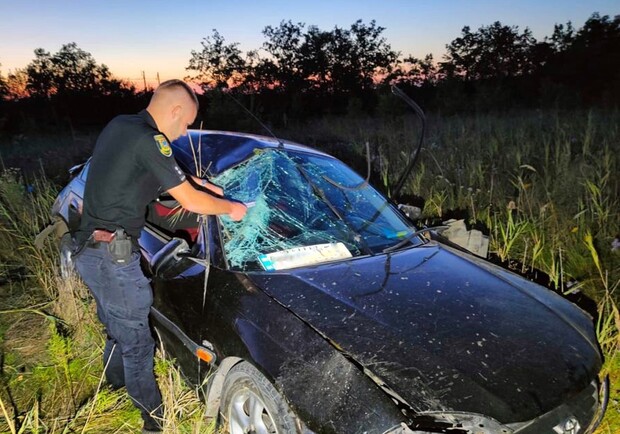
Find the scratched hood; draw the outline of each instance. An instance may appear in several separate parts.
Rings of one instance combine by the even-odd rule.
[[[393,253],[286,272],[255,274],[250,277],[254,282],[387,384],[417,411],[464,411],[484,414],[505,423],[529,420],[556,407],[586,387],[597,375],[601,362],[590,317],[555,293],[477,258],[434,243]]]

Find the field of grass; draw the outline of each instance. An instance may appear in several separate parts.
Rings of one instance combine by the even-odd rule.
[[[595,301],[597,309],[596,329],[605,358],[604,373],[611,376],[612,390],[609,409],[598,433],[613,434],[620,432],[620,315],[620,249],[611,246],[620,233],[620,184],[618,156],[620,152],[620,112],[546,112],[532,111],[507,115],[484,115],[446,118],[437,115],[429,118],[429,131],[419,162],[402,192],[414,197],[423,208],[423,221],[433,222],[453,216],[466,219],[467,224],[488,229],[494,257],[508,262],[521,273],[536,269],[548,274],[551,287],[561,292],[581,292]],[[6,161],[37,161],[43,147],[48,155],[63,156],[62,140],[55,139],[45,148],[45,139],[22,137],[19,151],[11,145],[16,138],[0,138],[0,151],[5,165],[0,167],[0,433],[136,433],[142,422],[123,391],[113,392],[104,385],[101,375],[102,332],[87,290],[77,279],[61,280],[56,269],[57,256],[51,243],[42,253],[33,247],[34,234],[49,220],[49,210],[58,187],[53,182],[44,159],[40,163],[49,175],[36,177],[8,167]],[[341,118],[317,120],[280,133],[286,137],[332,151],[346,161],[360,162],[363,174],[365,141],[371,145],[377,185],[389,191],[405,165],[418,131],[414,119],[373,119]],[[166,433],[208,433],[214,431],[203,422],[204,403],[198,394],[183,382],[179,373],[159,351],[156,370],[166,405]],[[82,147],[70,142],[71,156],[80,154]]]

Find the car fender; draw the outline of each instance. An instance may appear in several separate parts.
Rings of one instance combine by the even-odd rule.
[[[323,433],[373,433],[380,434],[404,421],[403,415],[393,400],[364,373],[363,369],[346,356],[335,343],[328,340],[259,289],[252,286],[248,279],[241,278],[250,291],[245,300],[246,304],[243,316],[237,316],[233,323],[236,333],[227,336],[229,348],[235,347],[234,354],[253,364],[274,386],[288,402],[291,408],[310,430]],[[272,318],[266,324],[264,318]]]
[[[229,371],[237,364],[244,360],[239,357],[231,356],[222,360],[212,377],[208,382],[208,385],[206,395],[206,408],[205,417],[208,423],[209,422],[217,420],[219,410],[220,406],[221,396],[225,379]]]

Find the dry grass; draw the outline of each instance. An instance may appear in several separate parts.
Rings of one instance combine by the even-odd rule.
[[[25,267],[30,272],[21,282],[9,281],[1,287],[3,296],[0,300],[1,371],[0,376],[0,433],[136,433],[142,425],[141,417],[128,398],[124,390],[112,391],[105,385],[102,375],[103,329],[96,316],[96,309],[88,290],[76,276],[65,279],[59,277],[57,247],[54,242],[49,242],[41,252],[33,246],[35,233],[49,220],[49,213],[56,191],[46,180],[36,182],[35,195],[28,191],[17,170],[1,173],[0,194],[0,259]],[[166,406],[164,425],[167,433],[210,433],[202,418],[204,405],[196,391],[188,388],[182,380],[179,371],[159,353],[156,360],[158,378]]]
[[[620,250],[611,251],[611,241],[620,233],[618,159],[620,152],[620,113],[586,113],[530,112],[508,117],[482,116],[431,119],[431,129],[419,164],[409,180],[405,191],[425,198],[424,215],[428,220],[441,219],[456,209],[466,212],[469,224],[482,223],[490,229],[492,249],[502,258],[519,261],[525,272],[536,267],[549,275],[552,284],[561,292],[569,281],[597,302],[599,315],[597,334],[606,358],[604,371],[613,380],[610,406],[598,434],[620,433],[620,316],[618,308],[620,279]],[[42,253],[33,248],[32,238],[46,221],[56,189],[44,178],[29,183],[15,169],[0,172],[0,262],[0,328],[2,369],[0,373],[0,433],[134,433],[141,427],[140,417],[129,401],[124,390],[115,393],[103,385],[101,359],[103,335],[87,290],[77,279],[61,280],[57,274],[55,246],[50,243]],[[377,150],[374,164],[380,175],[379,183],[393,183],[406,163],[410,146],[415,142],[415,128],[406,120],[324,119],[299,128],[289,136],[310,144],[332,143],[329,151],[349,143],[342,154],[363,153],[366,140]],[[213,433],[203,420],[204,404],[199,394],[185,383],[178,371],[160,348],[155,368],[166,408],[164,423],[167,433]]]

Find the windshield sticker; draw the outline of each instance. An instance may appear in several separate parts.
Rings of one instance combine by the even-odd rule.
[[[265,270],[271,271],[287,269],[311,265],[353,257],[350,252],[343,243],[328,243],[318,245],[298,247],[268,254],[264,254],[259,256],[260,261]]]

